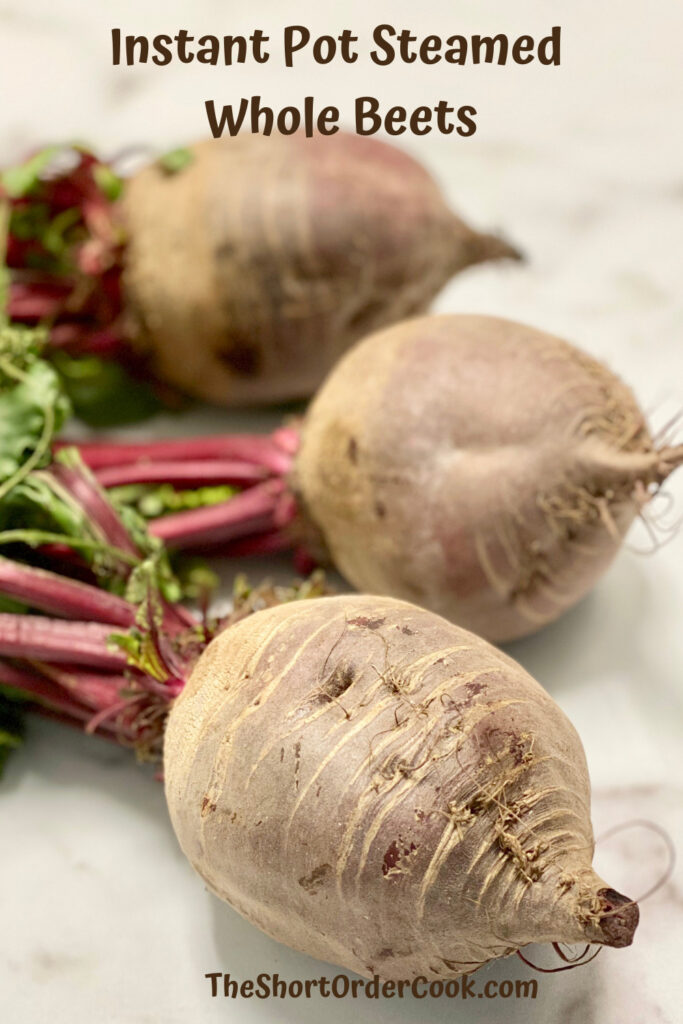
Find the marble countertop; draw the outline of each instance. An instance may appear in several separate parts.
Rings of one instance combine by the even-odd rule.
[[[683,150],[680,127],[682,8],[627,0],[616,9],[587,0],[521,0],[513,6],[494,0],[473,4],[347,1],[341,14],[307,0],[219,4],[212,0],[112,0],[106,5],[79,0],[0,0],[0,156],[4,161],[53,138],[86,137],[109,151],[138,140],[164,147],[205,133],[204,98],[223,103],[256,92],[279,103],[298,101],[310,91],[347,109],[351,97],[372,92],[388,103],[433,103],[443,97],[478,106],[480,128],[472,140],[432,136],[405,144],[436,173],[455,205],[475,223],[505,230],[529,255],[525,266],[475,269],[452,283],[438,299],[437,309],[500,313],[564,335],[604,360],[632,384],[655,425],[664,423],[683,403]],[[680,872],[644,904],[635,944],[627,950],[607,950],[585,969],[538,977],[537,1000],[385,1000],[374,1004],[344,1000],[212,1000],[206,973],[220,970],[242,979],[267,971],[290,979],[319,977],[321,965],[271,941],[206,892],[183,858],[172,835],[161,788],[125,751],[39,720],[0,783],[0,1001],[7,1024],[84,1024],[97,1020],[120,1024],[252,1021],[414,1021],[672,1024],[682,1018],[683,881]],[[596,835],[633,818],[655,821],[683,848],[683,572],[683,531],[656,552],[645,528],[636,526],[624,551],[593,594],[558,623],[508,649],[543,683],[572,719],[584,741],[593,785],[593,813]],[[361,35],[381,21],[447,34],[480,31],[542,34],[556,23],[564,26],[561,68],[391,68],[330,66],[313,72],[309,62],[284,73],[277,61],[262,68],[112,68],[109,56],[109,28],[154,34],[185,27],[220,33],[264,28],[276,38],[284,24],[298,22],[322,32],[351,27]],[[620,890],[635,894],[647,890],[665,868],[665,852],[658,836],[637,827],[597,844],[596,868]],[[159,433],[228,429],[237,417],[206,411],[153,425]],[[487,967],[481,979],[527,978],[531,972],[515,958]],[[665,488],[682,514],[683,473]],[[268,567],[284,580],[290,569],[282,559]],[[277,420],[272,413],[248,422],[265,429]]]

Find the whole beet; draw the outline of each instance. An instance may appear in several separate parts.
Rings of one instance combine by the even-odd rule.
[[[411,320],[370,337],[347,354],[320,389],[306,416],[293,480],[309,535],[358,590],[401,597],[429,608],[496,642],[528,634],[555,618],[586,594],[612,561],[632,521],[662,481],[683,459],[683,447],[656,447],[632,392],[602,364],[564,341],[533,328],[491,317],[454,315]]]
[[[380,327],[424,310],[444,284],[458,271],[485,260],[516,256],[514,249],[496,237],[475,232],[450,211],[438,186],[421,165],[391,145],[341,132],[333,137],[242,136],[204,142],[190,148],[192,159],[181,171],[169,175],[160,163],[151,165],[128,181],[121,204],[128,239],[124,254],[123,288],[130,340],[149,360],[151,368],[162,380],[204,400],[225,404],[286,400],[310,395],[342,353],[358,338]]]
[[[183,851],[212,890],[262,930],[287,945],[369,976],[397,979],[454,977],[533,942],[597,943],[614,947],[629,945],[638,921],[638,907],[606,885],[593,870],[589,780],[580,739],[560,708],[519,665],[481,639],[422,609],[388,598],[350,595],[295,602],[255,613],[213,639],[169,715],[164,750],[165,786],[171,819]]]

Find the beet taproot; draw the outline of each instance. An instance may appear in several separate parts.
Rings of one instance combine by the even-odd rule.
[[[109,166],[80,151],[75,165],[59,172],[37,163],[30,174],[4,176],[12,201],[8,262],[14,273],[8,310],[13,318],[30,324],[45,319],[52,325],[52,343],[73,352],[89,351],[143,360],[143,367],[177,390],[219,404],[246,404],[308,397],[343,352],[360,337],[381,326],[424,310],[451,276],[475,263],[518,255],[503,239],[474,231],[448,208],[443,195],[428,172],[407,154],[378,140],[342,133],[329,137],[249,135],[205,141],[181,151],[182,159],[156,161],[125,180],[114,179]]]
[[[229,482],[238,492],[203,508],[201,497],[185,510],[161,515],[150,523],[150,531],[170,546],[239,555],[271,551],[300,543],[321,562],[331,562],[357,590],[400,597],[426,607],[493,641],[506,641],[532,632],[556,618],[586,594],[612,562],[632,522],[683,458],[683,446],[654,440],[631,390],[602,364],[565,341],[533,328],[493,317],[452,315],[413,319],[370,336],[346,354],[321,387],[301,423],[277,430],[269,437],[228,436],[134,444],[94,443],[80,447],[84,458],[105,486],[140,485],[144,510],[147,481],[156,502],[155,488],[165,481],[181,488]]]
[[[593,839],[589,815],[590,791],[584,753],[574,728],[546,692],[514,661],[479,638],[426,611],[389,598],[346,596],[291,603],[259,612],[221,633],[204,652],[169,715],[164,748],[165,788],[172,823],[185,854],[213,892],[274,938],[306,953],[366,975],[394,979],[454,977],[530,943],[560,942],[628,946],[638,921],[638,907],[608,887],[592,870]]]
[[[479,638],[430,613],[395,599],[353,595],[304,599],[306,592],[269,592],[267,587],[247,608],[239,607],[213,631],[165,603],[154,614],[117,599],[97,598],[99,622],[17,613],[0,613],[0,686],[47,714],[132,747],[145,759],[157,759],[162,745],[166,796],[171,819],[184,854],[213,891],[264,932],[296,949],[364,974],[385,979],[452,978],[534,943],[584,943],[616,947],[630,945],[640,916],[636,903],[613,890],[593,871],[589,782],[583,750],[575,730],[547,693],[514,661]],[[60,594],[86,613],[96,587],[7,559],[0,584],[39,611],[52,606]]]
[[[429,608],[496,642],[528,634],[554,619],[585,595],[609,566],[635,517],[670,473],[683,462],[683,446],[655,443],[631,390],[604,365],[563,340],[527,326],[496,318],[464,315],[420,318],[385,331],[356,346],[329,376],[306,415],[294,471],[299,502],[339,570],[358,590],[395,595]]]

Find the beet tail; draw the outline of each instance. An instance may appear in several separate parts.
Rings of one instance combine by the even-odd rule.
[[[666,446],[657,451],[658,457],[657,476],[660,483],[667,479],[673,472],[683,464],[683,444]]]
[[[475,265],[485,262],[503,260],[523,261],[525,258],[522,252],[502,237],[496,234],[473,232],[468,239],[466,251],[467,265]],[[460,266],[462,260],[461,241],[458,247],[457,258]]]

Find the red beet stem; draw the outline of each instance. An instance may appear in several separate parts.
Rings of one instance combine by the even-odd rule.
[[[26,284],[19,282],[12,282],[10,287],[7,313],[10,319],[33,322],[52,318],[61,307],[69,291],[68,287],[58,284]]]
[[[126,465],[113,466],[95,470],[95,476],[102,487],[113,487],[133,484],[164,483],[188,488],[223,484],[241,487],[247,487],[263,480],[267,475],[268,470],[255,464],[221,459],[205,459],[190,461],[161,461],[157,462],[139,461]]]
[[[98,711],[115,706],[121,701],[121,693],[130,683],[123,674],[93,672],[71,664],[65,665],[54,665],[38,662],[36,666],[43,675],[59,686],[93,711]]]
[[[279,510],[285,490],[285,483],[281,480],[271,480],[253,487],[224,502],[209,506],[163,516],[150,523],[149,532],[173,547],[188,547],[214,546],[253,534],[269,532],[281,525]]]
[[[111,545],[137,558],[140,553],[110,502],[92,477],[80,467],[74,467],[55,462],[51,466],[50,471],[80,505],[87,515],[89,521],[98,527],[103,538]]]
[[[88,722],[92,713],[58,685],[45,677],[32,667],[17,666],[0,659],[0,683],[19,692],[28,699],[47,705],[52,710],[80,723]]]
[[[89,731],[95,731],[102,736],[118,742],[122,740],[133,742],[136,735],[131,726],[119,717],[117,722],[106,720],[121,703],[118,688],[127,681],[119,676],[101,676],[102,684],[108,688],[99,692],[100,702],[94,710],[91,701],[81,702],[89,690],[93,693],[88,674],[83,674],[83,686],[77,696],[55,680],[45,677],[34,665],[14,665],[0,659],[0,684],[10,687],[34,704],[35,710],[59,721]],[[54,668],[50,666],[50,672],[55,672]],[[93,709],[97,717],[93,718]]]
[[[109,648],[109,640],[112,631],[111,626],[85,621],[64,621],[36,616],[8,613],[0,613],[0,656],[61,663],[71,663],[123,672],[127,665],[125,652]]]
[[[127,628],[135,623],[135,608],[122,598],[89,584],[76,581],[46,570],[30,567],[0,556],[0,593],[19,600],[33,608],[65,618],[88,620]]]
[[[256,465],[279,475],[288,472],[291,467],[294,439],[298,438],[298,432],[289,428],[282,428],[270,436],[250,435],[224,435],[141,443],[87,442],[78,445],[82,459],[91,469],[97,471],[116,466],[126,466],[141,462],[188,462],[212,460],[232,460]]]
[[[181,604],[172,604],[165,601],[163,605],[164,623],[164,627],[167,632],[172,635],[197,626],[197,620],[193,614]]]
[[[87,442],[79,446],[81,458],[96,475],[100,484],[109,487],[138,483],[166,483],[180,486],[197,487],[221,484],[243,488],[242,492],[224,502],[159,517],[150,524],[149,532],[173,547],[240,555],[285,549],[289,543],[283,528],[294,519],[296,512],[294,500],[287,490],[286,479],[299,443],[299,430],[283,426],[268,436],[248,435],[217,436],[145,443]],[[233,544],[246,538],[250,540],[237,548]]]

